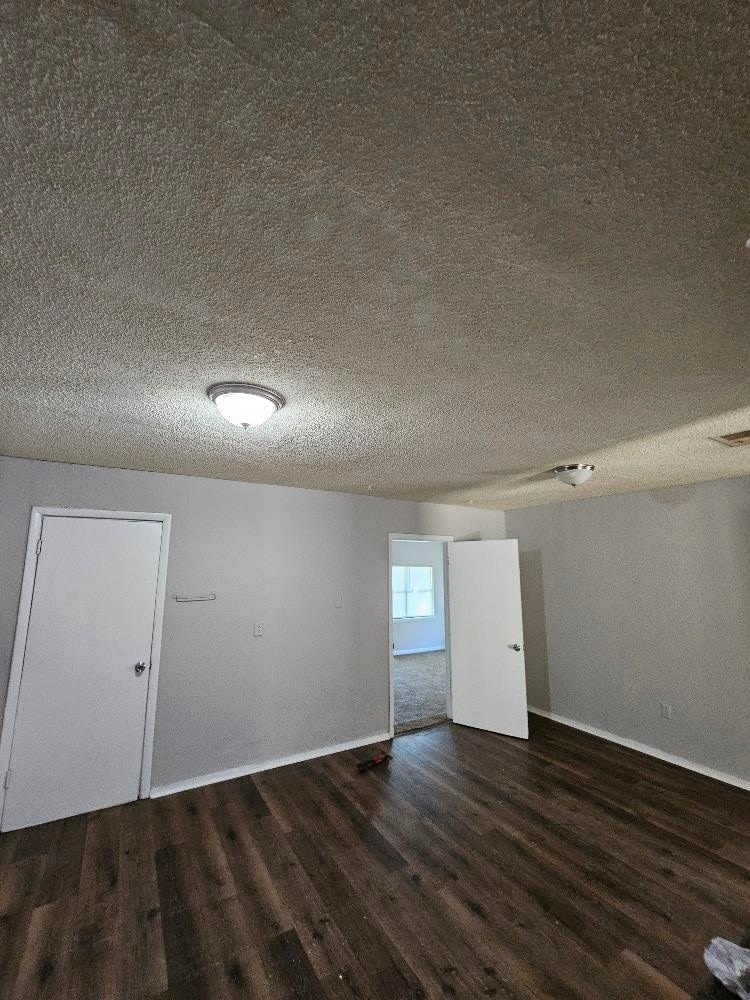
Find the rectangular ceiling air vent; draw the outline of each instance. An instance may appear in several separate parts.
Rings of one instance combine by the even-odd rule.
[[[719,436],[713,439],[730,447],[745,446],[750,445],[750,430],[745,430],[731,433]]]

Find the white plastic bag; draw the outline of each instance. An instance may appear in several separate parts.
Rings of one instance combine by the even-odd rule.
[[[711,973],[728,989],[736,994],[742,1000],[750,1000],[750,949],[746,949],[725,939],[717,937],[713,939],[704,952],[704,961]]]

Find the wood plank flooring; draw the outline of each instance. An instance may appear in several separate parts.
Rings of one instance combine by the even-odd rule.
[[[232,998],[331,1000],[425,1000],[429,998],[667,998],[722,996],[703,969],[702,949],[713,935],[742,940],[750,927],[750,794],[535,717],[528,743],[448,724],[395,739],[391,765],[360,776],[353,765],[366,751],[346,753],[161,799],[146,801],[0,836],[0,999],[63,998],[107,1000],[226,1000]]]

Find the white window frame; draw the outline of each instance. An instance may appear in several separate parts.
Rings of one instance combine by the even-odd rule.
[[[393,621],[423,621],[435,618],[435,577],[433,565],[426,565],[402,566],[398,564],[394,564],[391,569],[405,569],[406,591],[397,591],[392,589],[391,598],[392,603],[391,608],[393,614],[393,599],[396,594],[404,593],[404,602],[405,612],[404,616],[393,616]],[[408,594],[424,594],[430,593],[431,597],[432,613],[425,615],[408,615]],[[430,590],[414,590],[409,585],[411,569],[429,570],[430,576]]]

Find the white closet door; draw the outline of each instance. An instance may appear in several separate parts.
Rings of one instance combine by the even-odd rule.
[[[137,799],[139,790],[162,532],[161,522],[78,517],[44,516],[11,753],[2,828],[8,831]]]
[[[528,738],[528,720],[518,550],[517,540],[489,540],[447,543],[450,610],[449,618],[452,707],[453,722],[518,737]]]

